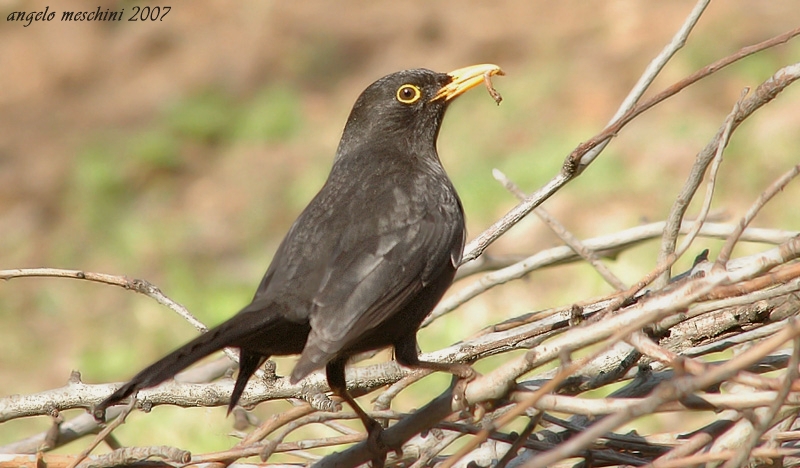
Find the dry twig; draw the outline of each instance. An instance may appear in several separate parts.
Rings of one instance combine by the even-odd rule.
[[[800,457],[795,443],[800,440],[797,419],[800,412],[800,325],[795,318],[800,308],[800,238],[795,231],[749,228],[753,216],[800,172],[798,164],[768,187],[736,226],[707,222],[715,188],[723,183],[718,174],[724,150],[739,125],[800,77],[800,63],[784,67],[738,102],[697,159],[665,222],[641,226],[611,235],[579,241],[540,209],[538,213],[569,245],[521,258],[484,260],[480,268],[492,270],[440,303],[426,325],[484,292],[546,266],[587,259],[618,292],[603,298],[577,300],[566,306],[510,318],[456,344],[422,356],[432,362],[470,362],[514,352],[466,387],[467,402],[487,409],[480,422],[462,421],[448,389],[417,411],[401,415],[388,410],[394,396],[428,373],[409,371],[392,362],[350,369],[347,379],[362,383],[357,391],[364,394],[389,386],[377,399],[373,417],[393,421],[382,435],[387,446],[403,446],[404,457],[390,460],[421,467],[440,462],[442,467],[488,460],[528,467],[552,466],[572,457],[583,457],[587,464],[667,467],[715,461],[733,467],[753,457]],[[206,463],[221,467],[250,456],[287,452],[320,466],[355,466],[371,459],[362,433],[346,429],[337,422],[355,417],[350,412],[318,412],[338,405],[325,397],[309,398],[310,392],[327,390],[321,376],[313,376],[302,385],[290,385],[286,379],[252,381],[242,397],[243,406],[279,398],[305,399],[309,401],[266,419],[229,450],[196,455],[167,447],[121,448],[83,461],[94,465],[133,463],[159,456],[178,464]],[[605,129],[575,149],[565,160],[560,174],[528,197],[503,174],[495,174],[522,202],[466,246],[464,263],[477,258],[491,243],[586,168],[629,121],[688,86],[749,55],[785,42],[800,33],[800,28],[743,49],[709,65],[642,102],[641,97],[668,61],[684,44],[709,2],[700,0],[672,40],[646,70]],[[85,385],[77,377],[61,388],[35,394],[0,398],[0,422],[36,415],[58,416],[58,421],[43,438],[49,450],[67,441],[59,435],[76,420],[61,423],[60,410],[90,407],[108,394],[112,385]],[[230,379],[200,384],[176,381],[141,392],[137,405],[219,406],[226,403],[233,385]],[[110,284],[137,291],[174,310],[203,332],[206,328],[187,311],[146,281],[74,270],[34,269],[0,271],[0,279],[40,276],[65,277]],[[619,427],[645,415],[663,412],[703,412],[716,411],[715,423],[684,434],[679,431],[646,435],[614,433]],[[663,239],[655,269],[628,288],[600,260],[660,235]],[[699,235],[727,239],[714,265],[698,265],[687,275],[671,283],[666,281],[670,268]],[[337,432],[333,436],[286,441],[297,429],[315,423],[326,424]],[[733,249],[740,240],[775,244],[773,249],[732,259]],[[696,221],[685,221],[685,212],[707,174],[706,194]],[[59,467],[77,464],[125,418],[122,414],[97,435],[91,446]],[[588,398],[584,393],[620,381],[626,385],[602,398]],[[731,359],[711,361],[699,358],[730,348],[738,352]],[[323,457],[307,450],[343,444],[353,446]],[[1,449],[18,453],[40,447],[31,440],[25,445],[11,445]],[[521,435],[504,432],[514,421],[528,423]],[[466,438],[460,450],[446,452],[454,441]],[[41,464],[64,460],[38,454]],[[461,274],[479,271],[467,262]],[[687,234],[682,244],[676,248],[679,233]],[[558,369],[541,369],[560,362]],[[664,281],[652,283],[662,273]],[[791,341],[793,350],[782,349]]]

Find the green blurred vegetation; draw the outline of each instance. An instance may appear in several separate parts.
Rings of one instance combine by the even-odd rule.
[[[210,325],[223,321],[249,300],[283,233],[325,179],[343,121],[323,123],[316,119],[307,86],[288,80],[268,84],[245,95],[211,86],[166,103],[144,124],[83,134],[58,200],[50,209],[58,214],[49,242],[19,248],[47,250],[49,265],[147,278]],[[491,175],[492,168],[500,169],[525,191],[532,192],[558,172],[565,156],[579,143],[601,129],[611,114],[605,102],[580,88],[584,77],[562,60],[534,65],[512,62],[513,73],[494,81],[505,99],[498,109],[480,89],[463,97],[451,107],[439,141],[440,154],[463,199],[472,238],[517,202]],[[666,215],[697,153],[714,133],[738,95],[739,85],[755,86],[800,49],[795,43],[788,51],[758,54],[654,109],[625,129],[586,173],[547,203],[546,207],[580,237],[598,236]],[[12,393],[34,392],[62,385],[68,376],[36,371],[54,360],[67,360],[60,367],[79,369],[88,383],[121,380],[196,334],[187,324],[150,300],[115,288],[56,280],[18,280],[20,294],[6,291],[0,298],[0,318],[9,332],[0,343],[0,365],[22,367]],[[800,94],[794,88],[743,125],[735,134],[726,153],[714,206],[736,219],[768,184],[797,161],[796,105]],[[422,351],[437,350],[504,318],[606,293],[610,290],[588,266],[574,265],[545,270],[487,293],[420,333]],[[197,452],[229,448],[233,442],[223,409],[156,408],[151,414],[135,414],[115,433],[126,445],[166,443]],[[323,82],[312,93],[334,88],[324,75],[342,76],[340,45],[331,44],[324,48],[312,48],[289,67]],[[559,243],[534,219],[524,221],[493,247],[497,252],[529,253]],[[755,225],[800,230],[799,191],[794,183],[758,216]],[[658,245],[654,241],[624,253],[609,265],[624,281],[633,282],[654,266]],[[402,394],[394,408],[402,412],[422,405],[449,385],[449,375],[432,375]],[[692,71],[730,52],[725,44],[709,41],[688,48],[669,67]],[[31,418],[0,424],[0,444],[49,427],[47,418]],[[639,75],[645,60],[617,73],[628,81]],[[255,413],[264,418],[281,408],[280,402],[258,406]],[[497,357],[480,362],[477,370],[487,372],[508,357]],[[720,242],[700,239],[692,253],[708,247],[717,252]],[[346,100],[327,103],[343,109],[356,98],[349,88]],[[281,360],[279,373],[288,373],[292,359]],[[271,167],[257,162],[271,157],[281,162]],[[676,268],[687,268],[692,259],[687,257]],[[720,87],[721,82],[734,82],[733,90]],[[370,79],[358,76],[362,88]],[[616,103],[621,93],[606,98]],[[74,446],[60,449],[74,454]]]

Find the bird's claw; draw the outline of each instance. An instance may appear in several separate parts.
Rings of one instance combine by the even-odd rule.
[[[384,429],[379,422],[373,420],[367,427],[367,439],[368,449],[371,455],[372,467],[375,468],[384,466],[386,458],[388,452],[393,452],[397,459],[402,459],[403,455],[403,450],[402,445],[396,446],[390,446],[383,438]]]
[[[372,468],[383,468],[385,464],[386,455],[390,448],[385,443],[382,438],[383,432],[383,427],[377,421],[373,420],[367,425],[367,441],[368,449],[371,455]]]
[[[453,400],[453,408],[460,412],[463,417],[468,417],[473,420],[479,420],[485,413],[481,405],[477,405],[474,410],[469,404],[466,397],[466,389],[470,382],[471,382],[480,375],[470,368],[472,372],[466,375],[456,377],[452,390]]]
[[[313,408],[319,411],[332,412],[338,412],[342,410],[342,404],[339,402],[333,399],[327,394],[314,387],[303,388],[302,394],[302,398]]]
[[[461,375],[454,375],[455,380],[452,391],[453,397],[453,402],[456,407],[462,410],[468,408],[468,405],[466,397],[466,389],[469,383],[476,379],[480,375],[470,367],[467,367],[465,372]]]

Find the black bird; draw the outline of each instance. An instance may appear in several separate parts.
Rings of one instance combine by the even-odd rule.
[[[357,100],[346,123],[330,174],[324,186],[294,223],[278,249],[250,304],[229,320],[193,340],[140,372],[95,408],[94,415],[103,419],[105,409],[142,389],[159,384],[200,359],[227,346],[240,349],[239,371],[229,405],[229,411],[236,405],[251,375],[269,356],[301,354],[289,380],[294,383],[324,366],[331,390],[352,406],[374,439],[382,428],[358,406],[346,390],[345,367],[347,360],[357,353],[393,346],[397,362],[406,366],[445,371],[467,380],[476,375],[469,365],[424,362],[418,359],[416,334],[418,327],[451,284],[465,244],[465,228],[462,204],[437,155],[436,141],[447,106],[456,97],[502,71],[495,65],[486,64],[463,68],[446,74],[420,69],[401,71],[380,79],[368,87]]]

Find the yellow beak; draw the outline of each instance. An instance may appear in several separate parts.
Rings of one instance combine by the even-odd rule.
[[[450,83],[441,88],[431,100],[444,99],[448,101],[462,94],[468,90],[484,82],[489,86],[490,94],[494,91],[491,87],[489,79],[495,75],[505,75],[499,66],[492,64],[481,64],[466,67],[455,70],[448,73],[453,79]]]

